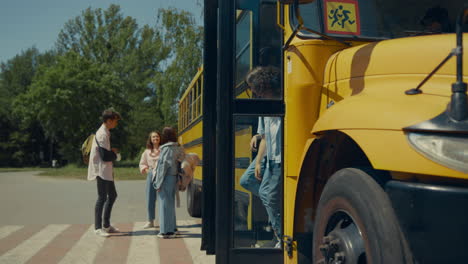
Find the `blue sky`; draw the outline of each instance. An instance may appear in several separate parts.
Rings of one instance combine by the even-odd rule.
[[[5,62],[28,48],[34,46],[42,52],[53,48],[58,35],[60,31],[68,20],[80,15],[82,11],[88,7],[107,9],[111,3],[120,5],[123,15],[135,18],[140,26],[146,24],[154,26],[156,22],[156,13],[159,8],[175,7],[189,11],[193,13],[198,23],[202,24],[201,14],[202,6],[197,4],[196,0],[0,0],[0,62]],[[202,4],[203,0],[197,0]]]

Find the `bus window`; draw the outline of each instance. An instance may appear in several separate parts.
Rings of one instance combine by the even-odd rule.
[[[381,39],[394,38],[418,35],[444,33],[454,32],[454,22],[459,11],[460,6],[463,6],[464,0],[445,1],[437,0],[420,1],[416,0],[403,0],[391,1],[373,0],[369,1],[359,0],[322,0],[320,3],[323,10],[322,14],[318,14],[317,9],[319,1],[313,3],[301,5],[299,10],[304,21],[304,26],[314,30],[318,30],[317,24],[319,20],[323,21],[323,29],[319,30],[323,33],[333,36],[350,38]],[[292,23],[297,26],[297,20],[294,14],[291,14]]]
[[[233,216],[234,230],[234,247],[241,247],[280,248],[279,239],[282,233],[282,219],[281,215],[282,205],[282,118],[273,116],[237,116],[235,120],[235,149],[234,212]]]
[[[263,66],[271,66],[281,68],[281,54],[282,46],[281,39],[282,33],[279,28],[274,22],[271,18],[276,16],[277,8],[275,4],[270,2],[262,2],[259,12],[260,12],[258,20],[259,25],[258,26],[260,34],[258,40],[258,49],[256,49],[257,61],[256,65]]]
[[[179,105],[179,129],[181,132],[196,122],[198,122],[201,117],[202,113],[202,94],[203,76],[202,74],[203,70],[199,68],[199,70],[194,78],[187,88],[183,95],[181,97]]]
[[[319,1],[314,1],[314,2],[306,4],[300,5],[299,7],[300,13],[303,18],[307,18],[308,19],[304,19],[304,27],[320,32],[322,31],[320,22],[321,20],[321,15],[319,11]],[[291,11],[290,17],[292,18],[293,24],[293,25],[297,25],[298,23],[296,16],[292,13],[293,8]],[[307,35],[311,37],[319,37],[319,35],[314,34],[304,30],[302,30],[301,33]]]
[[[281,66],[281,32],[276,24],[276,20],[270,18],[276,17],[276,6],[274,2],[259,2],[258,12],[246,11],[238,11],[236,30],[235,91],[235,98],[240,99],[282,99],[280,74],[278,74],[278,84],[279,90],[277,94],[264,94],[260,95],[254,93],[246,80],[247,76],[253,71],[257,70],[261,67],[266,67],[280,70]],[[260,34],[255,32],[263,32]]]
[[[235,64],[236,62],[235,71],[235,85],[236,89],[241,86],[246,75],[250,68],[252,56],[251,51],[251,44],[252,16],[252,11],[239,11],[237,19],[236,30],[236,51]]]
[[[199,93],[198,102],[197,110],[199,115],[201,116],[202,114],[202,93],[203,81],[203,77],[202,75],[198,83],[199,84],[198,87],[198,95]]]

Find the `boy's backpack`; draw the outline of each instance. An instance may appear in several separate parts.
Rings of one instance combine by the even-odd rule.
[[[84,142],[81,147],[82,157],[84,164],[88,164],[93,141],[95,137],[95,134],[93,133],[88,136]]]

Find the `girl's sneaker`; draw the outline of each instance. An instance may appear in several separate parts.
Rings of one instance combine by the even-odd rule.
[[[152,221],[150,221],[146,223],[143,227],[143,229],[147,229],[155,227],[154,224],[154,222]]]
[[[161,233],[157,234],[157,237],[165,239],[175,238],[176,236],[177,235],[173,232],[169,232],[167,233]]]

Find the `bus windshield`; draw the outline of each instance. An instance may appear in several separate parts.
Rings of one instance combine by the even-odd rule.
[[[417,0],[339,0],[318,0],[311,3],[299,5],[300,13],[304,21],[304,27],[324,33],[328,35],[352,38],[377,39],[395,38],[409,36],[454,32],[455,29],[454,24],[459,13],[464,4],[464,0],[429,0],[425,1]],[[295,16],[292,16],[293,24],[297,26],[297,20]]]

